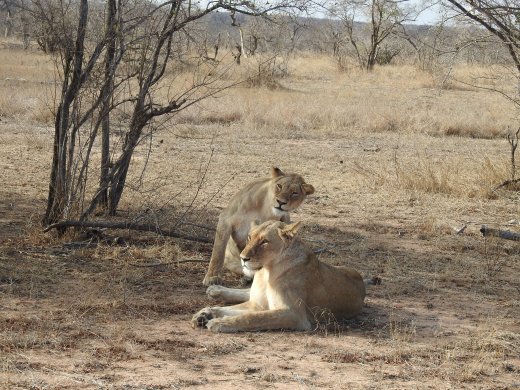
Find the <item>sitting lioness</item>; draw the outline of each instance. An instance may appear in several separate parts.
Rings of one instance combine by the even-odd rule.
[[[219,286],[212,286],[208,289],[222,290],[221,298],[229,297],[235,301],[242,299],[247,301],[236,305],[224,307],[206,307],[192,317],[192,327],[205,327],[214,332],[256,331],[276,329],[307,330],[311,329],[318,313],[329,312],[337,319],[346,319],[356,316],[362,308],[365,295],[365,286],[361,275],[355,270],[343,267],[333,267],[319,261],[311,250],[295,235],[301,223],[288,224],[278,221],[268,221],[252,229],[248,243],[240,255],[246,267],[256,272],[250,290],[231,289]]]
[[[232,197],[228,207],[222,211],[218,221],[212,253],[208,269],[203,282],[205,286],[220,283],[220,273],[224,265],[228,269],[238,274],[244,274],[247,278],[252,279],[254,273],[248,269],[243,267],[240,261],[240,253],[245,246],[252,221],[264,222],[271,219],[281,220],[290,223],[289,211],[296,209],[304,200],[306,196],[314,193],[314,187],[306,183],[300,175],[283,173],[279,168],[273,167],[272,172],[272,177],[252,182]]]

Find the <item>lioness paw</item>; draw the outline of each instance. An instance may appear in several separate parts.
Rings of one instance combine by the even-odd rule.
[[[203,327],[207,326],[208,322],[213,318],[213,315],[210,308],[204,308],[195,314],[192,318],[191,323],[193,328],[202,327]]]
[[[225,320],[223,319],[215,318],[207,322],[207,329],[215,333],[223,332],[227,333],[236,331],[228,325],[227,325]]]
[[[222,286],[218,285],[211,285],[207,288],[206,293],[210,298],[216,299],[219,299],[221,296],[222,290]]]
[[[222,284],[222,281],[220,277],[218,276],[209,276],[207,274],[203,280],[203,285],[205,286],[218,285]]]

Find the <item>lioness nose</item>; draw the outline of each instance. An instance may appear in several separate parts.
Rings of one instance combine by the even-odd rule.
[[[249,261],[251,259],[249,257],[245,257],[241,256],[241,260],[245,262]]]
[[[279,206],[283,206],[284,205],[288,203],[283,201],[282,201],[278,199],[276,199],[279,205]]]

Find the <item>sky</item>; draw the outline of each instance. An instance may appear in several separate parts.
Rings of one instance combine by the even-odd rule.
[[[440,6],[438,2],[436,4],[422,12],[417,20],[414,24],[427,24],[431,25],[436,23],[439,19]],[[420,5],[420,1],[413,0],[410,2],[415,3]]]

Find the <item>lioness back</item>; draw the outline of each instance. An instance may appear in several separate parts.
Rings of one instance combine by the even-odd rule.
[[[335,267],[316,260],[319,267],[316,277],[313,281],[313,293],[308,295],[308,305],[311,310],[317,308],[329,310],[337,318],[347,319],[355,316],[361,311],[366,292],[364,283],[362,277],[356,270],[346,267]]]

